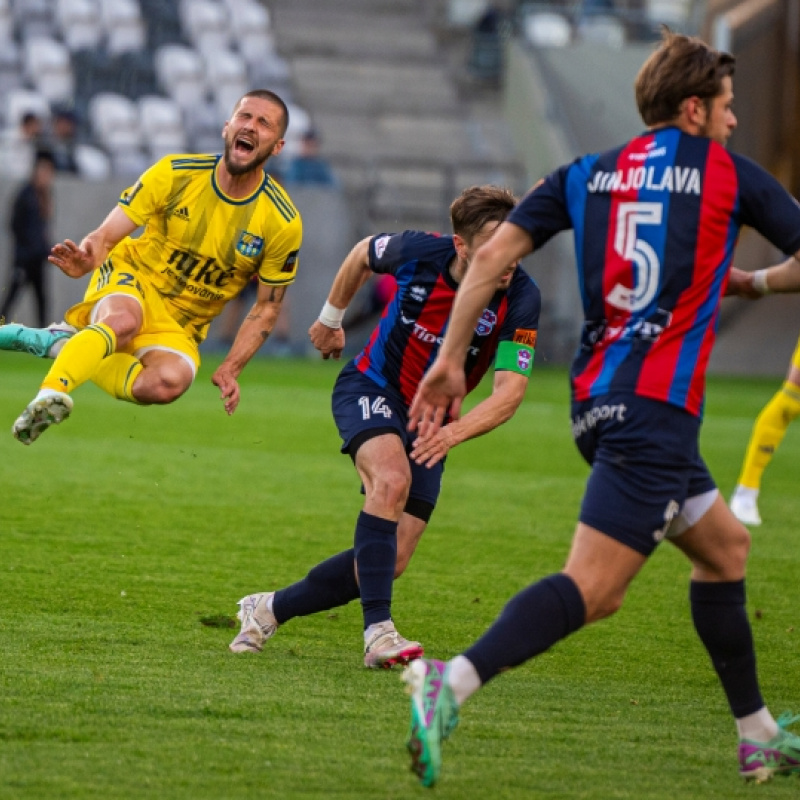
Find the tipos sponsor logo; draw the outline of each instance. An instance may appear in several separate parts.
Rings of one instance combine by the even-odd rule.
[[[577,439],[582,435],[595,428],[600,421],[614,420],[621,423],[625,421],[625,415],[627,408],[625,404],[608,405],[604,404],[593,408],[586,412],[573,418],[572,425],[573,438]]]

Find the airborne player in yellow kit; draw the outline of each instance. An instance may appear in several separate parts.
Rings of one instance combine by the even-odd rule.
[[[190,387],[200,362],[198,349],[212,320],[256,273],[260,282],[256,301],[240,328],[228,354],[211,378],[220,390],[227,413],[232,414],[241,399],[237,377],[273,329],[287,287],[295,278],[302,235],[301,218],[285,192],[263,170],[266,160],[281,151],[289,115],[284,102],[272,92],[258,89],[243,96],[223,129],[224,155],[168,155],[146,171],[96,230],[86,236],[79,246],[68,239],[53,248],[50,260],[66,274],[77,279],[93,271],[83,302],[67,310],[65,325],[36,330],[19,325],[0,326],[0,349],[18,350],[55,359],[37,394],[13,425],[14,437],[28,445],[48,427],[67,418],[73,406],[71,391],[89,379],[116,398],[140,404],[171,403]],[[141,225],[145,230],[139,238],[129,237]]]

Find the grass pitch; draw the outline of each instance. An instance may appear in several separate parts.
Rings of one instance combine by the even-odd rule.
[[[688,565],[670,545],[662,545],[633,586],[623,611],[493,682],[464,706],[460,727],[445,745],[443,777],[432,795],[412,777],[403,745],[409,717],[398,673],[364,670],[358,604],[287,623],[258,656],[231,654],[226,647],[236,631],[226,626],[243,594],[285,586],[330,554],[350,546],[361,499],[356,475],[340,446],[330,412],[330,390],[340,365],[318,361],[258,360],[243,373],[243,404],[228,419],[209,380],[215,362],[208,358],[191,392],[171,407],[141,408],[112,401],[91,385],[78,389],[73,416],[29,448],[12,440],[9,427],[37,388],[47,364],[18,354],[0,354],[0,543],[0,799],[141,798],[176,800],[429,797],[486,800],[529,798],[673,798],[798,797],[797,777],[746,788],[736,776],[735,732],[722,693],[691,626],[687,597]],[[514,591],[563,565],[587,471],[569,435],[566,374],[537,367],[523,407],[508,425],[451,453],[439,507],[407,574],[396,585],[394,609],[399,631],[424,643],[430,655],[447,658],[459,652],[488,626]],[[765,523],[755,534],[747,589],[763,689],[772,711],[800,710],[800,613],[797,603],[800,430],[790,430],[766,477],[761,507]],[[703,451],[725,495],[731,492],[753,419],[781,381],[718,379],[710,382]]]

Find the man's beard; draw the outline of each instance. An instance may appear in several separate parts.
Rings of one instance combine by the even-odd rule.
[[[255,170],[260,165],[262,168],[269,158],[269,153],[262,158],[254,151],[253,158],[243,163],[234,163],[231,157],[231,146],[226,143],[223,156],[226,168],[230,175],[237,177]]]

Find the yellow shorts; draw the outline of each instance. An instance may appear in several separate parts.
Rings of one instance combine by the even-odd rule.
[[[125,265],[114,266],[109,259],[92,274],[83,301],[70,308],[65,315],[65,321],[77,328],[81,329],[96,321],[97,307],[101,300],[110,296],[121,295],[131,297],[139,303],[143,311],[143,321],[139,332],[127,346],[118,350],[140,357],[149,350],[163,350],[175,353],[189,362],[196,374],[200,364],[198,345],[187,332],[169,313],[161,295],[141,274],[127,269]]]

